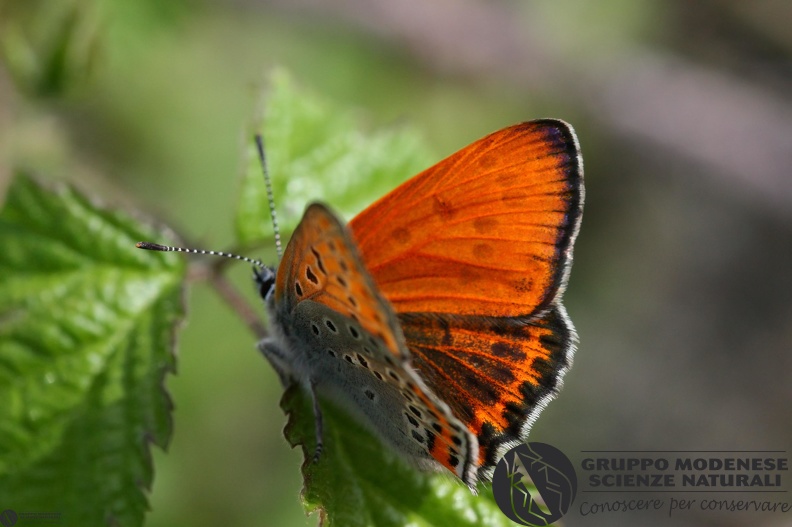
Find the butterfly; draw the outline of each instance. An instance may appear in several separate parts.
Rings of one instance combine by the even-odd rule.
[[[558,120],[540,120],[512,126],[488,135],[415,176],[364,210],[346,227],[328,207],[318,202],[309,206],[293,234],[275,275],[259,274],[259,289],[265,298],[273,335],[260,344],[261,350],[283,377],[300,383],[313,396],[317,423],[322,424],[317,395],[327,395],[365,423],[388,445],[423,468],[446,469],[473,489],[480,479],[489,479],[501,452],[525,438],[535,417],[558,389],[571,361],[577,337],[560,299],[570,271],[573,247],[580,225],[584,192],[581,154],[572,127]]]
[[[430,470],[449,471],[474,491],[479,481],[490,480],[497,461],[506,450],[525,439],[540,410],[557,394],[576,347],[578,337],[561,301],[570,271],[574,243],[580,226],[584,196],[582,159],[576,135],[568,123],[547,119],[517,124],[486,136],[408,180],[361,212],[347,226],[323,203],[310,204],[288,243],[277,270],[260,264],[253,274],[269,315],[270,333],[258,346],[286,384],[298,383],[312,396],[317,438],[315,460],[321,459],[323,426],[320,398],[325,396],[348,410],[389,446],[415,465]]]

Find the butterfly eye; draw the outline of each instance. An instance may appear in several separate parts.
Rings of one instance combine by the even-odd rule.
[[[275,274],[268,268],[263,267],[259,268],[254,268],[254,280],[258,287],[259,295],[265,299],[269,296],[270,292],[274,290],[275,278]]]

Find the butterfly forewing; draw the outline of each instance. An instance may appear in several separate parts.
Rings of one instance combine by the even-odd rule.
[[[408,181],[366,209],[350,223],[367,266],[378,286],[398,312],[430,312],[485,316],[521,316],[547,309],[565,282],[572,244],[578,228],[583,196],[581,164],[576,138],[568,125],[560,121],[544,120],[519,124],[491,134],[454,154]]]

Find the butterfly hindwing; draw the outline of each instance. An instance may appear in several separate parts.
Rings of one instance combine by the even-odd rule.
[[[428,385],[452,410],[454,414],[477,436],[480,448],[479,475],[487,479],[505,448],[516,440],[525,440],[532,423],[544,406],[560,389],[563,375],[570,368],[577,338],[562,305],[554,307],[539,318],[528,321],[479,317],[465,317],[443,314],[401,314],[399,318],[415,365]]]

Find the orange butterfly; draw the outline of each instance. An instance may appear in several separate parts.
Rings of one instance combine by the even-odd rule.
[[[479,480],[489,479],[502,452],[526,437],[535,417],[560,388],[563,375],[569,369],[578,337],[560,301],[571,267],[573,246],[580,226],[584,191],[580,150],[573,129],[562,121],[546,119],[518,124],[490,134],[407,181],[359,214],[347,227],[323,204],[310,205],[288,244],[277,271],[259,263],[254,275],[270,316],[271,336],[258,345],[285,383],[299,382],[313,397],[317,432],[317,457],[322,447],[322,416],[316,393],[328,396],[347,408],[391,447],[421,467],[449,470],[474,490]],[[146,249],[175,250],[152,244],[137,244]]]
[[[583,198],[582,159],[572,127],[558,120],[539,120],[509,127],[482,138],[406,182],[359,214],[347,228],[322,204],[311,205],[293,235],[277,273],[272,294],[264,290],[276,335],[260,347],[278,369],[312,390],[323,391],[361,417],[384,441],[423,466],[444,466],[472,488],[480,478],[488,479],[501,452],[526,436],[534,419],[560,386],[562,376],[570,365],[577,337],[560,299],[569,274],[573,245],[580,226]]]

